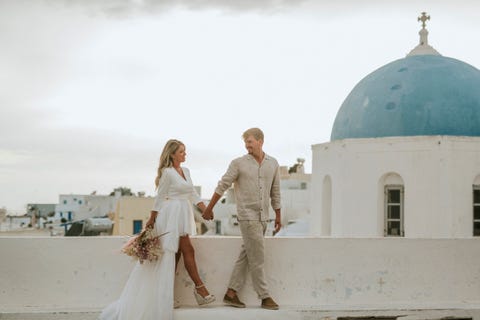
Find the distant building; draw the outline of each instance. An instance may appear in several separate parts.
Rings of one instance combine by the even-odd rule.
[[[56,204],[44,204],[34,203],[31,203],[27,204],[27,216],[31,216],[34,214],[38,217],[46,218],[49,217],[53,217],[55,214],[55,210]]]
[[[154,197],[145,197],[125,196],[118,199],[114,213],[114,219],[113,217],[114,225],[112,235],[132,235],[141,231],[149,217],[153,206],[154,201]]]
[[[107,216],[115,211],[116,202],[121,195],[117,194],[115,196],[99,195],[89,195],[73,194],[65,195],[59,195],[59,202],[55,208],[55,219],[58,220],[64,219],[67,221],[83,220],[84,219],[96,217],[102,217]]]
[[[48,204],[29,203],[27,206],[27,211],[26,216],[31,218],[30,225],[36,227],[41,228],[45,227],[45,223],[54,219],[55,213],[55,208],[56,204]]]
[[[0,208],[0,223],[4,222],[5,218],[6,220],[7,210],[5,208]]]
[[[0,216],[0,232],[7,231],[12,231],[22,229],[31,226],[31,217],[29,217],[25,215],[22,216],[18,215],[10,215],[7,213],[3,220]]]

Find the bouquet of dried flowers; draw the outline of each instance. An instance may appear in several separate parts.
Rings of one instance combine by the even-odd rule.
[[[137,260],[142,264],[146,260],[152,262],[158,260],[162,253],[160,239],[165,233],[158,235],[154,232],[153,228],[147,228],[142,230],[138,235],[132,236],[130,240],[123,246],[121,251]]]

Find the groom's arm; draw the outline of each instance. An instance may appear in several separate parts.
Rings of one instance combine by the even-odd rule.
[[[202,217],[206,220],[212,220],[213,218],[213,212],[212,210],[215,205],[221,197],[222,196],[216,193],[215,191],[208,205],[204,211],[203,212]]]

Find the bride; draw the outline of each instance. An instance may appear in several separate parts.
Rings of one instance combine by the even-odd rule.
[[[181,255],[183,255],[185,268],[195,285],[194,295],[199,305],[203,305],[215,301],[215,297],[208,292],[199,275],[194,255],[194,249],[188,236],[196,234],[195,224],[192,207],[192,202],[203,212],[206,207],[199,197],[194,188],[188,169],[179,165],[185,161],[186,153],[185,145],[180,141],[172,139],[167,142],[162,152],[155,184],[158,191],[150,217],[146,224],[146,228],[153,228],[157,234],[165,234],[160,238],[163,254],[158,261],[152,262],[146,261],[142,264],[136,263],[118,300],[112,303],[103,310],[100,316],[100,320],[130,320],[135,319],[150,320],[154,319],[169,320],[173,319],[173,294],[175,270]]]

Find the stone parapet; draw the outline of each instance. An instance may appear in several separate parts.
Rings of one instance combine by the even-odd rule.
[[[272,296],[282,306],[303,310],[313,309],[327,310],[456,309],[480,309],[480,257],[477,253],[480,245],[480,239],[417,239],[381,238],[377,239],[355,238],[266,238],[266,273]],[[132,260],[118,251],[127,238],[121,237],[93,237],[71,238],[42,237],[38,238],[0,237],[0,302],[0,313],[54,310],[59,312],[72,311],[97,311],[118,297],[133,265]],[[241,244],[240,237],[193,237],[193,242],[200,274],[211,292],[217,296],[217,301],[212,307],[220,306],[229,276]],[[183,306],[194,306],[193,284],[181,264],[178,269],[174,294]],[[245,289],[239,294],[249,308],[258,308],[259,302],[248,278]]]

